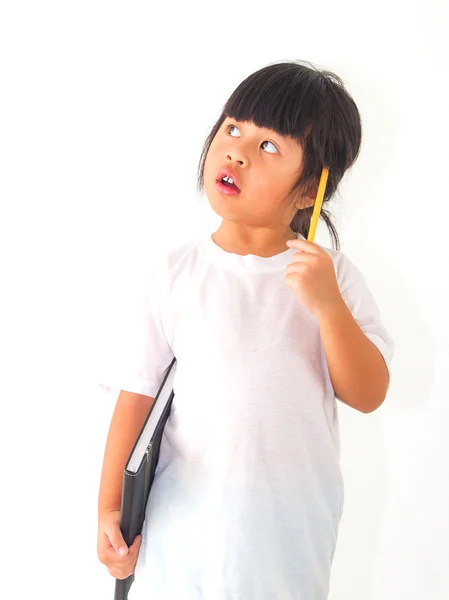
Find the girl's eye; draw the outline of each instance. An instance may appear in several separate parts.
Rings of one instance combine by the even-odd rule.
[[[262,141],[262,145],[266,143],[271,144],[275,149],[277,153],[278,151],[275,145],[271,142],[267,140],[263,142]],[[228,133],[231,128],[235,128],[237,129],[239,128],[234,125],[228,125],[226,129]],[[273,153],[271,152],[270,152],[268,153]]]

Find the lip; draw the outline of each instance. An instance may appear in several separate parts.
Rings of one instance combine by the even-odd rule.
[[[218,171],[216,182],[220,182],[223,177],[227,176],[232,178],[235,185],[238,189],[240,192],[240,187],[238,179],[235,173],[231,168],[227,167],[223,167]]]
[[[239,189],[235,189],[231,187],[225,186],[227,185],[220,183],[222,182],[218,180],[216,183],[216,189],[221,193],[228,196],[233,196],[238,195],[241,193]]]

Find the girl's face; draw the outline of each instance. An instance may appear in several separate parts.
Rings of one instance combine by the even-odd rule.
[[[227,117],[213,140],[205,160],[204,169],[204,188],[212,209],[224,219],[253,227],[283,228],[289,226],[298,209],[313,205],[314,200],[310,198],[297,199],[296,204],[286,195],[299,176],[302,168],[303,152],[299,143],[289,137],[280,135],[270,129],[260,128],[250,122],[241,122]],[[217,189],[217,180],[220,169],[230,167],[236,174],[240,194],[231,196],[224,194]]]

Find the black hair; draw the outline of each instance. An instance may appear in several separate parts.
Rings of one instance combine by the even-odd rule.
[[[226,103],[220,116],[205,141],[199,162],[197,188],[200,193],[204,188],[204,163],[212,141],[227,117],[244,122],[252,122],[259,127],[269,128],[281,135],[287,135],[299,142],[304,152],[303,171],[289,193],[299,192],[303,196],[309,189],[317,189],[323,166],[329,167],[329,174],[320,217],[325,221],[338,251],[340,247],[338,235],[329,213],[324,209],[324,204],[332,198],[346,170],[354,164],[360,151],[362,132],[361,118],[355,102],[346,89],[342,79],[332,72],[325,70],[320,70],[310,63],[303,61],[281,61],[267,66],[248,76],[235,90]],[[290,225],[293,232],[302,234],[307,240],[313,206],[298,210]]]

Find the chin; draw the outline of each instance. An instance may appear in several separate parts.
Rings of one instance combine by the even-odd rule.
[[[226,203],[226,197],[222,197],[216,190],[213,190],[211,194],[207,194],[209,205],[214,213],[223,219],[223,220],[235,223],[245,223],[244,215],[239,211],[234,209],[236,207]]]

